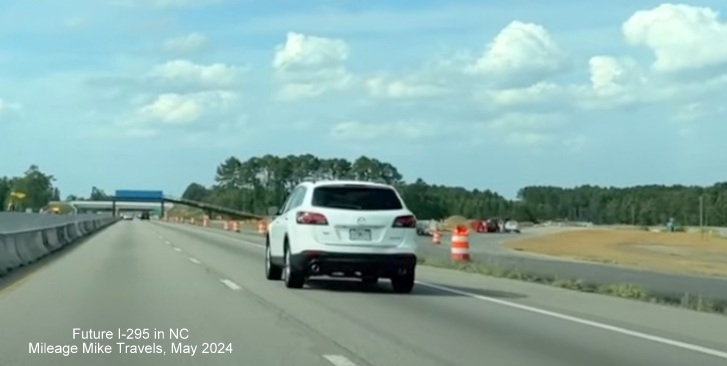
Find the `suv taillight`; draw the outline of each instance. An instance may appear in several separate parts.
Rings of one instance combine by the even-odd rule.
[[[307,225],[328,225],[327,218],[323,214],[312,212],[301,211],[297,213],[296,220],[298,224]]]
[[[411,215],[407,215],[405,216],[400,216],[395,219],[393,223],[393,227],[400,228],[415,228],[416,226],[417,221],[415,216]]]

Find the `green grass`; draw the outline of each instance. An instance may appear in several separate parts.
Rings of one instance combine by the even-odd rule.
[[[200,209],[184,205],[176,204],[167,212],[169,216],[174,216],[188,218],[196,218],[201,219],[204,214],[204,211]]]
[[[595,285],[579,279],[570,279],[529,274],[511,268],[499,267],[494,264],[488,264],[469,262],[465,263],[442,260],[420,258],[419,264],[439,268],[452,269],[494,277],[511,279],[540,284],[566,289],[583,292],[599,294],[683,308],[704,312],[727,315],[727,301],[716,301],[689,294],[685,294],[680,297],[676,297],[652,292],[641,286],[625,283],[618,283],[607,285]]]

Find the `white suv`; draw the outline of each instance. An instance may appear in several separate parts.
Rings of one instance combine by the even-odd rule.
[[[407,293],[412,291],[415,280],[415,268],[417,263],[416,218],[407,208],[398,192],[390,185],[367,182],[335,180],[330,181],[305,182],[296,186],[269,226],[266,242],[266,277],[270,280],[284,280],[287,288],[302,288],[307,278],[313,276],[360,277],[365,284],[375,285],[379,278],[390,278],[394,292]]]

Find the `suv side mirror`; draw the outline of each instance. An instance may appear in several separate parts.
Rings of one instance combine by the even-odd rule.
[[[268,215],[271,216],[278,216],[279,214],[279,208],[275,206],[270,206],[268,209]]]

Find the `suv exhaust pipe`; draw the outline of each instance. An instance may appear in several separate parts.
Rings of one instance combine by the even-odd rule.
[[[320,267],[318,263],[314,262],[310,265],[310,271],[314,274],[318,274],[320,271]]]

